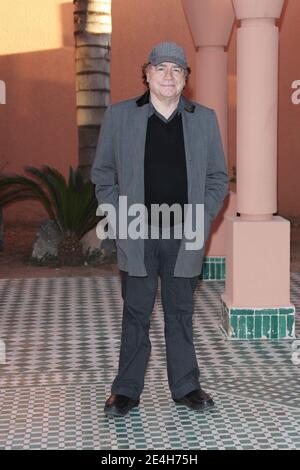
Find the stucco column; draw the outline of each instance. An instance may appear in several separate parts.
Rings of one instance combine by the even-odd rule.
[[[277,116],[278,72],[278,52],[279,32],[274,20],[280,16],[284,0],[258,1],[233,0],[237,18],[241,20],[241,25],[238,29],[237,36],[237,169],[238,173],[237,188],[237,210],[244,219],[270,219],[277,210]]]
[[[241,21],[237,37],[238,44],[237,51],[237,210],[241,216],[226,216],[227,237],[226,280],[225,293],[222,297],[222,305],[223,327],[229,337],[237,339],[267,339],[292,338],[294,334],[294,307],[290,302],[290,223],[281,217],[272,215],[277,211],[277,105],[278,83],[278,43],[279,33],[275,20],[280,17],[284,0],[233,0],[236,17]]]
[[[181,0],[184,10],[192,35],[196,49],[196,81],[195,100],[206,106],[210,107],[216,110],[222,137],[224,151],[227,156],[227,108],[228,104],[227,91],[227,52],[224,50],[228,43],[230,34],[234,20],[234,11],[230,0]]]
[[[196,68],[192,72],[196,74],[195,100],[204,105],[216,111],[226,158],[228,153],[228,78],[227,62],[228,58],[227,48],[234,20],[234,12],[231,0],[182,0],[183,7],[192,35],[195,46],[196,62]],[[226,249],[225,242],[225,231],[224,214],[236,214],[236,194],[231,192],[218,216],[213,222],[210,235],[207,241],[203,269],[203,278],[208,279],[224,279]]]

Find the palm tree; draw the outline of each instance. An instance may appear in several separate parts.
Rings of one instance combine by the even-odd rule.
[[[3,214],[1,202],[1,199],[0,201],[0,251],[2,251],[4,247],[4,231]],[[6,104],[6,83],[2,80],[0,80],[0,105],[5,104]],[[3,170],[5,166],[8,162],[5,163],[5,164],[0,167],[0,179]]]
[[[76,72],[76,85],[77,119],[79,143],[79,167],[83,174],[85,179],[89,178],[91,165],[94,159],[98,137],[103,118],[104,112],[110,101],[110,61],[111,39],[111,0],[73,0],[74,6],[74,27]]]
[[[95,227],[100,218],[96,216],[97,204],[94,189],[94,185],[89,181],[85,182],[80,171],[70,168],[69,177],[68,182],[60,172],[53,168],[46,165],[41,170],[34,167],[26,167],[25,170],[31,177],[21,175],[3,176],[0,179],[0,200],[3,207],[16,201],[29,199],[38,201],[42,204],[50,219],[56,221],[57,225],[63,236],[58,246],[58,259],[61,264],[76,265],[81,264],[83,260],[83,252],[81,240],[84,234]]]

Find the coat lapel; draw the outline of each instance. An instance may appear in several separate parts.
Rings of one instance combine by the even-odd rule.
[[[131,193],[133,202],[144,203],[144,161],[145,145],[147,129],[149,108],[149,103],[146,103],[141,106],[137,106],[132,113],[130,122],[132,145],[133,173]]]
[[[188,202],[190,203],[199,202],[199,194],[201,185],[205,184],[206,158],[205,153],[205,142],[207,137],[205,134],[205,129],[202,122],[202,117],[194,113],[190,113],[183,110],[182,117],[186,162],[188,185]]]

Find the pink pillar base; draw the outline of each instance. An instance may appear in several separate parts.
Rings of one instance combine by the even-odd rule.
[[[236,212],[237,212],[236,193],[231,191],[224,202],[224,206],[215,219],[212,224],[211,231],[210,235],[206,243],[206,249],[205,256],[209,257],[213,257],[217,256],[226,257],[226,235],[225,230],[226,220],[227,216],[235,216]]]
[[[290,222],[279,216],[275,216],[269,221],[247,221],[235,216],[226,216],[226,275],[225,292],[222,298],[228,307],[241,308],[267,308],[293,306],[290,302]]]

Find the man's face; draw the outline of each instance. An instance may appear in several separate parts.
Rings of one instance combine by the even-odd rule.
[[[150,91],[155,94],[159,98],[174,98],[178,97],[181,93],[184,87],[185,83],[185,72],[183,68],[178,65],[174,63],[168,62],[163,62],[155,66],[151,64],[149,66],[146,74],[149,85]]]

